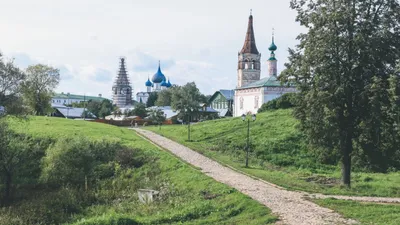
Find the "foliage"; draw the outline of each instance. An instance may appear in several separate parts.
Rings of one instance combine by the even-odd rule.
[[[96,169],[102,168],[101,166],[110,162],[114,159],[115,152],[121,147],[117,144],[104,141],[100,142],[93,142],[83,139],[60,139],[46,151],[46,155],[43,160],[43,166],[42,179],[45,183],[63,185],[61,186],[70,185],[77,185],[83,187],[88,180],[93,182],[99,179],[96,175]]]
[[[148,99],[146,103],[146,106],[149,107],[155,106],[156,102],[158,98],[158,92],[151,92],[149,95]]]
[[[27,121],[9,119],[10,126],[15,132],[33,136],[34,139],[51,138],[54,143],[47,151],[54,151],[56,146],[62,146],[59,140],[71,140],[74,146],[82,140],[92,143],[115,143],[122,148],[117,149],[113,159],[108,163],[101,163],[94,167],[92,175],[98,178],[95,182],[91,182],[87,191],[82,191],[80,181],[77,187],[71,184],[66,186],[43,184],[32,189],[25,185],[19,188],[25,188],[24,195],[19,197],[19,201],[14,203],[11,208],[0,208],[0,224],[88,224],[131,223],[135,221],[140,224],[239,224],[245,221],[249,224],[268,224],[273,223],[278,219],[270,211],[260,204],[235,190],[215,181],[195,169],[156,147],[127,129],[93,122],[69,120],[47,117],[34,117]],[[148,188],[161,191],[159,197],[151,204],[143,204],[139,202],[136,191],[140,188]],[[92,148],[89,152],[101,156],[103,151],[110,152],[106,150],[96,151]],[[76,151],[76,154],[66,153],[66,155],[82,157],[86,154]],[[207,198],[204,193],[217,196],[214,198]],[[68,165],[73,166],[72,159],[67,159]],[[75,137],[86,137],[77,141]],[[103,161],[98,158],[94,157],[96,162]],[[73,150],[65,146],[69,153]],[[77,166],[82,169],[82,164]]]
[[[187,83],[186,85],[179,87],[178,86],[172,94],[172,97],[171,106],[174,110],[179,111],[179,112],[178,116],[183,119],[186,119],[188,116],[191,121],[190,117],[194,115],[198,114],[200,107],[201,109],[200,103],[202,96],[199,90],[194,82],[190,82],[192,83]]]
[[[0,106],[4,106],[8,114],[14,114],[12,115],[21,114],[25,113],[21,103],[21,96],[20,94],[21,84],[25,79],[25,73],[18,68],[14,65],[13,61],[5,62],[1,53],[0,54]]]
[[[171,106],[172,98],[172,93],[178,90],[179,88],[179,86],[175,86],[170,88],[162,90],[158,93],[158,95],[157,99],[155,103],[156,106]]]
[[[310,143],[314,148],[329,152],[337,151],[340,156],[342,167],[342,182],[350,187],[351,158],[355,142],[360,141],[360,135],[366,132],[368,137],[374,136],[382,141],[373,144],[361,145],[362,156],[376,149],[384,155],[392,151],[384,145],[393,141],[393,138],[384,139],[385,135],[393,130],[393,126],[387,118],[385,110],[391,107],[385,93],[388,86],[388,78],[395,73],[395,65],[400,56],[398,49],[400,49],[400,6],[398,0],[373,0],[369,1],[351,0],[329,1],[291,0],[291,8],[297,11],[298,15],[296,19],[302,25],[308,29],[308,33],[298,35],[300,43],[295,50],[290,49],[290,63],[286,64],[287,68],[283,75],[283,79],[295,82],[300,92],[300,101],[295,113],[301,122],[301,128],[306,134]]]
[[[137,103],[139,104],[136,104],[134,109],[133,109],[129,115],[131,114],[143,118],[147,117],[148,113],[146,107],[146,105],[142,103]]]
[[[400,205],[396,204],[387,204],[371,203],[359,202],[347,200],[341,200],[330,198],[326,199],[314,199],[313,201],[325,207],[329,208],[338,212],[348,218],[351,218],[361,222],[363,224],[389,225],[395,225],[400,224],[400,217],[397,215],[400,215]]]
[[[166,119],[166,118],[163,111],[160,109],[155,109],[151,110],[149,114],[150,114],[150,117],[149,117],[151,121],[152,121],[156,124],[158,124],[160,129],[161,129],[162,122],[163,123]]]
[[[53,95],[53,91],[59,83],[60,77],[59,70],[42,64],[38,64],[33,66],[29,66],[26,70],[26,78],[22,85],[22,91],[24,100],[26,104],[35,115],[45,115],[51,111],[50,101]]]
[[[40,142],[31,141],[27,136],[21,134],[17,134],[8,128],[8,124],[2,118],[0,121],[0,170],[1,180],[4,185],[2,189],[4,194],[1,199],[2,205],[7,205],[13,200],[12,191],[15,185],[20,185],[31,180],[34,180],[38,175],[38,166],[37,161],[43,156],[43,152],[40,147],[41,147]],[[36,182],[30,182],[33,184]]]
[[[272,100],[265,103],[258,109],[258,113],[263,112],[270,110],[281,109],[293,108],[295,106],[297,94],[295,93],[288,93],[284,94],[278,98]]]
[[[293,110],[287,109],[285,110],[275,110],[257,114],[257,120],[250,123],[250,155],[249,168],[244,168],[247,124],[239,118],[227,118],[199,123],[191,126],[191,134],[192,142],[186,142],[187,127],[179,125],[164,126],[162,130],[152,127],[146,128],[189,147],[211,158],[257,177],[290,189],[295,189],[315,193],[315,192],[329,194],[352,195],[393,196],[400,197],[400,191],[397,186],[400,181],[400,172],[393,169],[391,173],[372,173],[360,165],[353,166],[353,184],[351,189],[345,188],[340,184],[340,171],[337,160],[330,160],[332,153],[309,149],[305,135],[300,131],[296,129],[299,123],[292,115]]]

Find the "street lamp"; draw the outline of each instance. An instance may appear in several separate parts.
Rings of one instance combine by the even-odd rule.
[[[250,147],[249,142],[250,126],[250,118],[248,118],[247,121],[247,138],[246,155],[246,163],[245,167],[248,168],[249,149]],[[254,113],[251,117],[251,121],[252,119],[253,123],[256,119],[256,115]],[[241,116],[243,121],[247,120],[246,119],[246,115],[244,114]]]

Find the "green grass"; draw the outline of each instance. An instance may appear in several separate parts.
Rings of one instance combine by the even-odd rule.
[[[320,205],[331,209],[336,211],[340,213],[345,217],[355,219],[364,224],[387,225],[396,225],[400,224],[400,204],[386,204],[370,203],[358,202],[346,200],[341,200],[329,198],[330,199],[313,199],[314,202]]]
[[[141,204],[134,198],[129,197],[130,193],[128,191],[114,200],[110,204],[98,203],[85,207],[81,213],[72,215],[67,222],[71,224],[135,224],[134,220],[144,224],[267,224],[274,223],[277,219],[269,209],[234,189],[215,181],[189,165],[180,161],[169,153],[161,150],[152,144],[138,136],[134,132],[127,129],[92,122],[68,120],[59,118],[41,117],[34,117],[27,121],[9,119],[10,127],[17,132],[31,135],[38,138],[48,138],[57,139],[61,137],[84,137],[95,140],[101,140],[105,139],[117,141],[126,146],[141,149],[157,158],[159,169],[156,173],[158,181],[163,182],[157,186],[168,186],[168,197],[163,201],[158,201],[151,204]],[[134,174],[127,174],[128,179],[122,180],[124,182],[140,182],[150,176],[149,173],[155,173],[152,169],[153,165],[146,165],[139,169],[130,171]],[[0,222],[9,215],[7,210],[1,210],[0,215]],[[105,187],[116,186],[115,181],[111,180],[103,182]],[[45,206],[40,206],[40,199],[32,200],[31,205],[37,203],[39,208]],[[17,224],[19,218],[13,218],[8,221],[13,221]],[[107,190],[106,195],[113,190]],[[97,192],[96,196],[103,193]]]
[[[256,122],[250,122],[250,137],[253,151],[250,156],[250,168],[244,168],[244,162],[245,154],[244,150],[246,142],[247,122],[243,122],[240,118],[229,118],[198,123],[191,126],[191,142],[187,142],[187,126],[178,125],[162,126],[161,130],[157,127],[150,127],[146,128],[178,142],[222,163],[262,179],[290,189],[299,190],[315,193],[368,196],[385,196],[400,197],[400,190],[397,186],[400,182],[400,172],[386,173],[388,174],[376,173],[352,172],[352,189],[344,188],[340,183],[340,166],[321,164],[311,153],[304,142],[304,136],[295,128],[298,122],[291,116],[292,110],[279,110],[257,114]]]

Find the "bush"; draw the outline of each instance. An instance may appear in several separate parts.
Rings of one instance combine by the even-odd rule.
[[[105,173],[96,173],[95,168],[100,169],[102,164],[107,164],[114,160],[116,151],[122,147],[119,144],[107,141],[95,142],[81,138],[79,139],[61,139],[49,147],[43,161],[42,181],[49,184],[58,185],[72,185],[79,186],[85,184],[86,179],[92,181],[99,179]],[[103,170],[108,167],[104,165]]]
[[[258,111],[258,113],[267,111],[271,110],[280,109],[285,109],[294,107],[296,104],[296,100],[297,94],[295,93],[288,93],[284,94],[278,98],[274,99],[263,104]]]

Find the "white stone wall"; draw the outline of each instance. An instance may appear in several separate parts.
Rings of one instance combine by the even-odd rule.
[[[263,99],[263,88],[248,88],[250,89],[246,89],[236,90],[235,93],[234,116],[240,116],[243,114],[256,114],[258,109],[261,107]]]
[[[145,92],[138,92],[136,96],[136,99],[139,103],[141,98],[142,102],[142,103],[146,104],[148,100],[149,96],[149,93]]]

